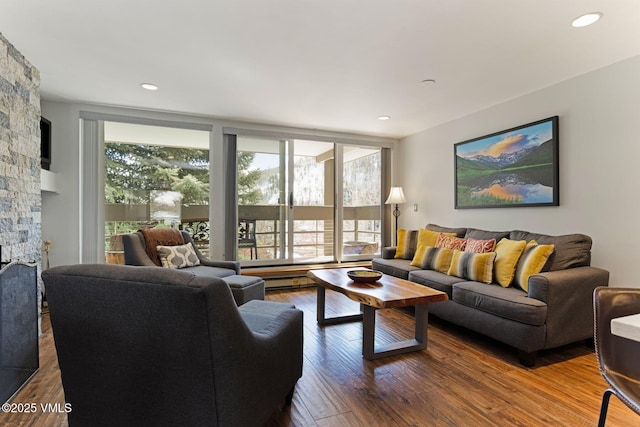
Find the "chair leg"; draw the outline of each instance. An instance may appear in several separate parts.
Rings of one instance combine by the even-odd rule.
[[[599,419],[598,423],[598,427],[604,427],[605,425],[608,408],[609,401],[613,391],[612,389],[607,389],[603,394],[601,406]]]
[[[285,406],[287,406],[291,405],[292,402],[295,389],[295,385],[294,385],[285,398]]]

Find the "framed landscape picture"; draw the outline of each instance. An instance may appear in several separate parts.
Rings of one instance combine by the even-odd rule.
[[[455,163],[455,209],[474,208],[550,206],[559,206],[558,125],[558,116],[553,117],[459,143],[454,145]]]

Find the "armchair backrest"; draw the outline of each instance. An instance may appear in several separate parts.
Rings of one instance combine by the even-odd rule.
[[[598,359],[599,367],[605,379],[609,380],[608,373],[612,372],[640,380],[640,365],[637,360],[640,353],[640,343],[626,338],[616,336],[612,334],[610,325],[613,318],[621,317],[640,313],[640,289],[636,289],[605,287],[599,287],[594,291],[595,337],[596,354]]]
[[[196,277],[184,272],[153,267],[137,267],[117,265],[85,265],[55,267],[43,272],[42,277],[46,285],[51,320],[66,400],[73,407],[68,417],[70,426],[79,425],[214,425],[221,423],[219,405],[224,404],[226,391],[219,381],[228,381],[232,390],[233,368],[224,364],[233,362],[230,352],[243,352],[245,343],[255,340],[239,313],[229,288],[221,279]]]
[[[150,259],[146,251],[146,244],[144,236],[141,232],[137,232],[129,234],[124,234],[122,237],[124,251],[125,265],[148,266],[158,265],[154,261]],[[194,243],[190,235],[187,231],[179,230],[185,243]],[[199,257],[203,257],[199,250],[194,246]]]

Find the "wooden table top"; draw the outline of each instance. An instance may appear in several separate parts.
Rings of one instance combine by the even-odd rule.
[[[447,300],[448,297],[446,293],[409,281],[384,274],[380,280],[374,283],[356,283],[347,276],[347,271],[356,270],[367,270],[363,268],[340,268],[338,269],[325,269],[309,270],[307,276],[321,286],[339,292],[356,301],[377,308],[386,308],[401,307]]]

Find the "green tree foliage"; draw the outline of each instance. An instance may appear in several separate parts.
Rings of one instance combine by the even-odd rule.
[[[105,188],[106,203],[149,203],[150,190],[178,191],[182,194],[182,201],[186,204],[209,204],[209,151],[189,148],[181,148],[105,142],[105,161],[106,165]],[[237,160],[238,170],[238,203],[243,204],[258,204],[262,195],[256,184],[260,178],[261,170],[251,168],[256,153],[239,151]]]
[[[106,165],[105,188],[106,203],[149,203],[150,190],[181,191],[184,203],[203,204],[208,204],[209,182],[209,150],[114,143],[108,141],[105,145],[105,161]]]
[[[238,152],[237,161],[237,181],[238,203],[240,205],[257,205],[262,198],[262,193],[259,188],[255,187],[260,178],[262,171],[258,169],[251,169],[251,166],[255,157],[255,153],[251,152]]]

